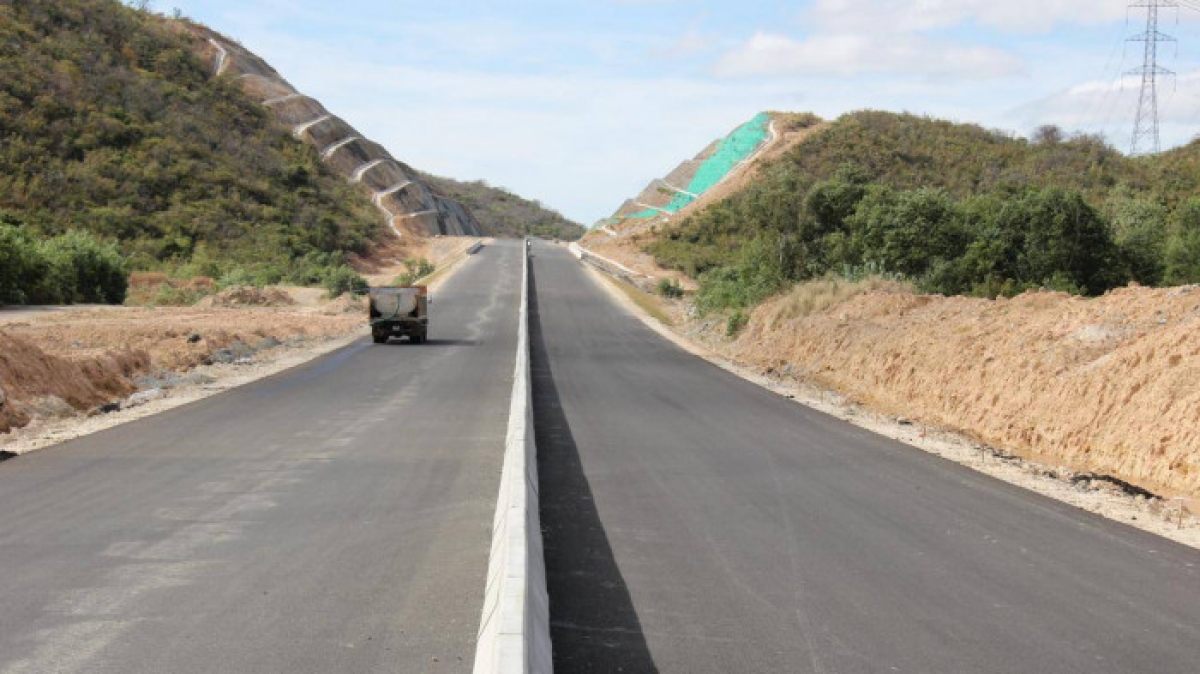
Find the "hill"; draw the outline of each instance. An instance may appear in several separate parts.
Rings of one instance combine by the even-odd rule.
[[[439,193],[464,205],[474,215],[483,231],[491,236],[506,237],[516,237],[529,235],[573,241],[579,239],[587,231],[584,227],[536,201],[523,198],[502,188],[493,187],[482,181],[464,182],[425,174],[421,174],[424,181]]]
[[[72,231],[114,244],[131,269],[175,269],[190,265],[193,272],[219,276],[248,269],[271,280],[314,281],[341,264],[346,253],[361,250],[379,234],[380,222],[370,201],[322,164],[319,153],[295,139],[233,81],[211,77],[210,69],[194,52],[195,38],[172,29],[171,22],[108,0],[57,0],[53,3],[22,1],[0,4],[0,157],[0,218],[7,233],[0,241],[24,240],[27,248]],[[71,299],[70,294],[30,290],[28,282],[0,278],[0,301]]]
[[[642,243],[661,265],[704,279],[699,300],[708,308],[750,307],[790,283],[833,273],[849,276],[880,274],[903,277],[927,291],[949,294],[1009,295],[1040,286],[1094,295],[1135,280],[1146,286],[1200,281],[1200,200],[1194,196],[1200,183],[1200,142],[1154,157],[1127,158],[1095,137],[1068,135],[1053,127],[1043,128],[1032,141],[976,126],[902,114],[866,111],[848,114],[808,135],[785,153],[756,167],[755,178],[724,200],[653,229]]]

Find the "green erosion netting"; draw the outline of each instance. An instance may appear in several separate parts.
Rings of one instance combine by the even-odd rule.
[[[677,193],[670,203],[661,209],[649,209],[629,215],[616,217],[615,221],[630,219],[649,219],[665,213],[674,214],[696,200],[697,196],[691,195],[702,195],[727,176],[733,168],[753,154],[767,138],[771,119],[769,113],[763,112],[738,128],[728,136],[719,142],[713,154],[700,166],[691,182],[684,190],[688,193]]]
[[[741,126],[720,142],[712,156],[701,165],[692,181],[684,190],[690,194],[677,194],[665,210],[675,213],[685,207],[697,198],[690,195],[702,195],[719,182],[738,164],[748,158],[767,138],[770,117],[765,111]]]

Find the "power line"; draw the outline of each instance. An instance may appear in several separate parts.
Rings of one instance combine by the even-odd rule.
[[[1130,8],[1145,8],[1147,13],[1146,29],[1143,33],[1130,37],[1129,41],[1144,43],[1143,64],[1140,68],[1129,71],[1128,75],[1141,75],[1142,83],[1134,129],[1131,142],[1131,155],[1160,152],[1161,148],[1159,128],[1157,81],[1159,76],[1175,76],[1174,72],[1158,65],[1158,45],[1163,42],[1174,42],[1175,38],[1158,31],[1160,8],[1178,8],[1180,3],[1173,0],[1145,0],[1129,5]]]

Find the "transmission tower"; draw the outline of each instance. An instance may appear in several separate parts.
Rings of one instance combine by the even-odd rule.
[[[1130,37],[1128,41],[1144,43],[1144,57],[1142,67],[1129,71],[1127,75],[1141,75],[1142,81],[1139,102],[1131,146],[1131,155],[1160,152],[1160,142],[1157,87],[1158,76],[1175,76],[1174,72],[1158,65],[1158,45],[1162,42],[1174,42],[1175,38],[1158,31],[1160,8],[1178,8],[1178,3],[1172,0],[1144,0],[1128,6],[1132,8],[1145,8],[1147,12],[1146,32]]]

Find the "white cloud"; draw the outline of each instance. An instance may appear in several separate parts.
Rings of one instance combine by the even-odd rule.
[[[1019,120],[1024,130],[1028,131],[1041,124],[1055,124],[1068,131],[1100,134],[1119,149],[1127,150],[1131,138],[1141,85],[1139,77],[1125,77],[1111,81],[1091,81],[1070,87],[1050,96],[1017,107],[1009,113],[1012,119]],[[1200,113],[1200,70],[1182,73],[1175,84],[1166,79],[1159,86],[1159,116],[1163,148],[1188,141],[1195,136]]]
[[[638,193],[653,176],[662,174],[763,109],[788,109],[798,105],[793,87],[780,83],[721,83],[697,77],[643,77],[572,72],[540,74],[494,73],[465,68],[430,68],[399,65],[387,54],[371,54],[265,34],[252,36],[251,44],[300,90],[315,97],[365,135],[384,144],[397,158],[423,170],[464,180],[481,178],[562,210],[566,215],[588,223],[610,214],[626,197]]]
[[[883,73],[982,79],[1002,77],[1025,72],[1026,66],[1020,59],[996,49],[941,42],[914,35],[894,35],[886,39],[869,35],[845,33],[815,36],[805,40],[795,40],[785,36],[760,32],[739,48],[725,55],[716,66],[717,74],[726,77],[770,75],[847,76]]]
[[[1043,32],[1063,23],[1099,24],[1121,19],[1126,16],[1126,2],[1119,0],[1098,1],[1094,0],[817,0],[807,16],[824,29],[831,30],[878,33],[919,32],[951,27],[969,21],[1011,32]]]

